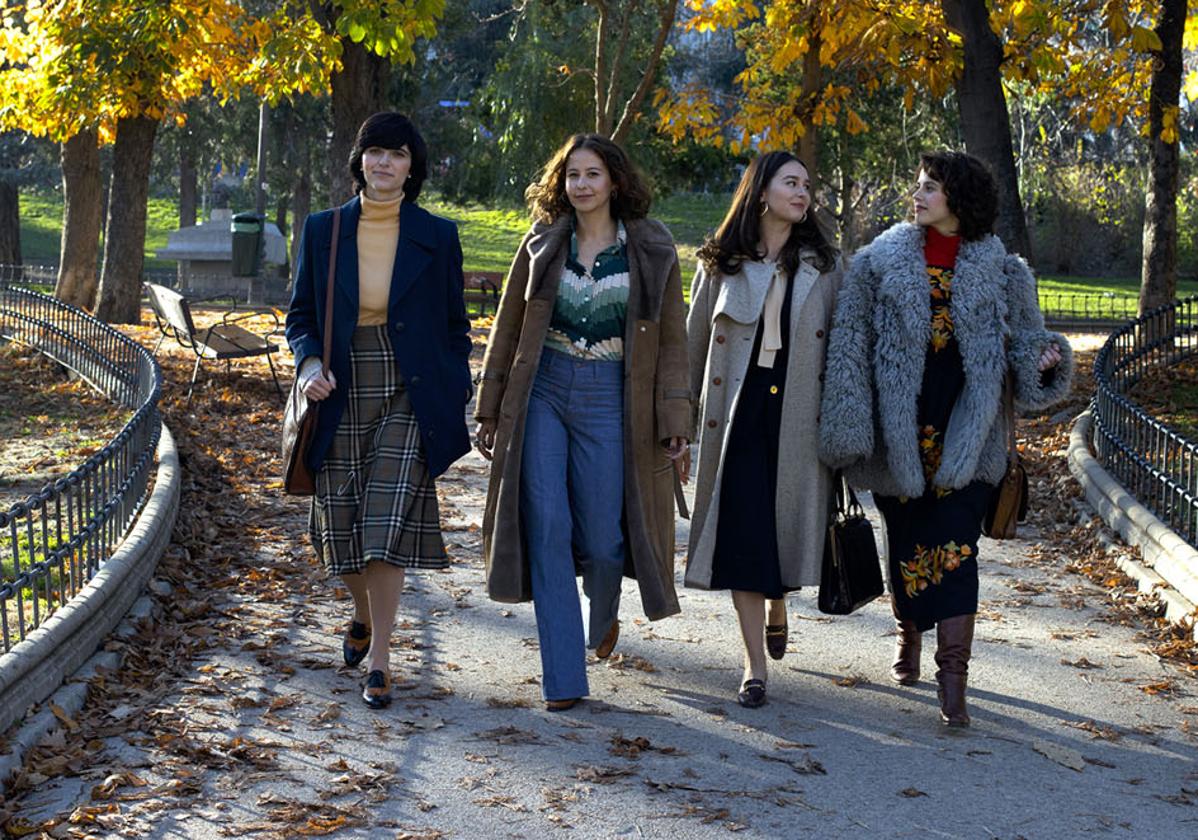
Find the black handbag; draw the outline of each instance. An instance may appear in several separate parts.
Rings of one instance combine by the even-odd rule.
[[[852,489],[839,471],[834,476],[836,505],[830,517],[824,549],[817,609],[826,614],[847,615],[882,595],[884,587],[873,529]]]
[[[307,463],[308,450],[315,435],[318,417],[318,402],[310,401],[304,393],[297,371],[284,414],[281,448],[281,453],[284,467],[283,486],[284,492],[289,495],[310,496],[315,494],[315,475]],[[322,375],[328,376],[331,354],[333,294],[340,223],[340,207],[334,209],[327,286],[323,338]]]

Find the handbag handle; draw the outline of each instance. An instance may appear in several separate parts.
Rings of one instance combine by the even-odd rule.
[[[1013,376],[1009,367],[1004,378],[1004,412],[1008,434],[1008,464],[1018,464],[1020,460],[1016,440],[1013,390],[1014,392]]]
[[[836,510],[833,518],[864,517],[864,511],[853,489],[844,476],[843,471],[838,469],[833,473],[833,480],[835,487]]]
[[[334,286],[339,235],[341,208],[337,206],[334,210],[330,249],[329,265],[327,274],[326,307],[323,332],[322,375],[327,379],[331,357],[333,316]]]

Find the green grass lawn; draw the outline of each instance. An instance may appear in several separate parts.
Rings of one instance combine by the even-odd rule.
[[[506,272],[517,248],[530,223],[527,210],[451,204],[435,193],[426,193],[422,205],[432,212],[459,223],[466,271]],[[730,194],[674,194],[654,203],[652,214],[670,228],[678,245],[684,288],[688,294],[696,263],[695,253],[706,235],[718,225],[731,199]],[[26,193],[21,194],[22,250],[27,264],[58,263],[62,205],[60,193]],[[1045,275],[1038,280],[1041,295],[1098,292],[1134,299],[1138,292],[1139,278],[1097,278]],[[177,227],[177,205],[173,199],[152,198],[147,218],[146,269],[174,268],[174,261],[156,259],[153,252],[166,245],[168,234]],[[1178,295],[1184,297],[1198,292],[1198,280],[1189,279],[1179,282]],[[1120,302],[1121,311],[1134,312],[1134,303]]]

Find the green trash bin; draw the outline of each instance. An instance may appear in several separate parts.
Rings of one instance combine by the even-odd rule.
[[[258,272],[261,237],[263,232],[263,222],[256,213],[240,213],[233,216],[231,225],[232,237],[232,275],[241,277],[256,276]]]

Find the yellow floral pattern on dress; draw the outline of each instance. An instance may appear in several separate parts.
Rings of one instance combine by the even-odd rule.
[[[973,550],[968,544],[958,545],[954,540],[943,545],[929,548],[916,544],[913,559],[900,564],[900,570],[906,595],[911,598],[915,597],[930,585],[940,584],[944,574],[957,570],[963,560],[973,555]]]
[[[947,347],[954,334],[954,326],[949,305],[953,275],[953,269],[932,266],[927,266],[932,302],[931,345],[934,352],[939,352]]]

